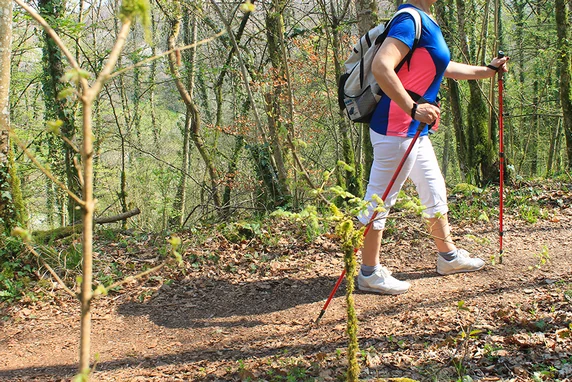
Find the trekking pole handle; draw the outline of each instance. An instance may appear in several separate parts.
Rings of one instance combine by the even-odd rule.
[[[498,52],[498,58],[502,58],[506,56],[505,55],[504,51],[500,50]]]

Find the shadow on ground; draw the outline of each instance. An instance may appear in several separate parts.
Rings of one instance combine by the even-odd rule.
[[[331,277],[321,277],[306,279],[288,278],[235,283],[227,280],[201,277],[169,285],[163,285],[150,300],[143,303],[137,302],[129,302],[119,306],[118,313],[127,316],[148,316],[155,324],[169,328],[188,328],[198,326],[204,327],[209,325],[209,320],[217,320],[211,324],[217,326],[257,326],[260,321],[249,319],[249,316],[257,316],[289,309],[301,305],[322,301],[330,292],[336,280]],[[338,291],[338,295],[342,294],[345,289],[343,285]],[[239,320],[220,320],[235,317]]]

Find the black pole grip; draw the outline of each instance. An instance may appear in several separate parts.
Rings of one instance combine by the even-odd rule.
[[[501,50],[499,50],[498,53],[498,58],[503,58],[505,55],[505,53]]]

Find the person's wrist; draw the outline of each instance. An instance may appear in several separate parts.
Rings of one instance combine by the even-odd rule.
[[[417,111],[418,105],[418,104],[414,102],[413,107],[412,106],[410,114],[412,119],[415,120],[416,120],[415,116]]]
[[[499,69],[499,67],[497,67],[491,64],[488,64],[486,67],[495,71],[496,73]]]

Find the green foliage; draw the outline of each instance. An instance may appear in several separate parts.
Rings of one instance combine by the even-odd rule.
[[[261,225],[259,222],[252,222],[240,221],[223,225],[221,231],[224,237],[231,242],[235,243],[239,243],[245,241],[254,239],[262,234]]]
[[[89,382],[89,377],[91,373],[91,370],[89,369],[85,369],[73,377],[72,382]]]
[[[150,4],[148,0],[123,0],[121,5],[120,14],[120,18],[123,22],[128,19],[129,21],[140,20],[141,23],[145,31],[146,40],[150,43],[152,42],[151,35],[151,12],[150,14],[151,8]]]
[[[24,293],[27,288],[30,284],[33,276],[33,270],[30,264],[21,255],[23,247],[22,239],[14,237],[7,237],[0,234],[0,301],[13,301],[19,299]]]
[[[462,194],[465,196],[471,196],[475,194],[481,194],[484,190],[480,188],[471,184],[465,183],[460,183],[455,186],[451,192],[453,194]]]
[[[245,2],[241,4],[240,8],[242,12],[247,13],[253,12],[256,10],[256,6],[249,0],[246,0]]]
[[[79,84],[80,80],[83,79],[88,79],[92,76],[91,75],[88,71],[81,69],[75,69],[73,68],[64,73],[64,76],[59,80],[66,83],[70,83]],[[57,95],[54,96],[57,98]]]
[[[280,209],[273,212],[270,216],[288,219],[300,224],[300,228],[304,230],[306,239],[309,243],[312,241],[323,232],[320,220],[325,218],[320,218],[316,207],[312,205],[308,205],[300,213],[295,213]],[[339,219],[340,213],[336,206],[330,209],[334,214],[333,220]]]
[[[537,263],[533,266],[535,267],[529,267],[530,270],[535,269],[540,269],[545,265],[550,262],[550,256],[548,248],[546,245],[543,245],[542,249],[539,253],[535,253],[534,256],[537,260]]]
[[[182,265],[183,261],[182,256],[180,252],[180,250],[182,242],[179,236],[171,235],[171,237],[167,240],[170,245],[170,252],[171,254],[175,259],[178,265]]]
[[[355,248],[359,248],[363,239],[363,234],[360,230],[355,230],[351,220],[346,220],[337,226],[336,233],[341,237],[344,254],[344,260],[346,272],[346,284],[347,326],[346,330],[348,335],[348,361],[347,382],[357,382],[359,377],[360,369],[357,359],[359,348],[357,335],[358,327],[357,315],[355,309],[355,303],[353,295],[355,287],[355,277],[357,268],[355,252]]]

